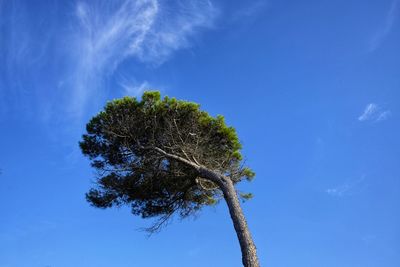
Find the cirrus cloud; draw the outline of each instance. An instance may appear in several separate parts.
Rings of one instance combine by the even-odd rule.
[[[383,110],[381,107],[374,103],[370,103],[365,107],[364,111],[358,118],[358,120],[362,122],[367,121],[372,121],[377,122],[385,120],[389,118],[391,114],[392,113],[388,110]]]
[[[69,106],[71,114],[79,117],[83,112],[89,100],[93,97],[101,95],[104,81],[116,72],[120,64],[127,60],[135,60],[139,63],[158,66],[168,60],[172,53],[180,49],[189,47],[191,39],[201,28],[211,28],[218,12],[210,1],[198,0],[179,1],[172,4],[156,0],[120,0],[111,2],[107,1],[93,2],[95,1],[77,2],[74,16],[76,22],[69,37],[67,50],[70,60],[70,70],[68,74],[66,86],[73,89],[67,97],[72,100]]]

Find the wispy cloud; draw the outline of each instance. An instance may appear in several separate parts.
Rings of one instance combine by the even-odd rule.
[[[350,190],[350,185],[348,184],[345,184],[332,188],[327,189],[326,192],[327,193],[332,196],[342,197],[343,196]]]
[[[365,121],[371,119],[377,113],[378,107],[376,104],[372,103],[369,103],[364,110],[363,114],[360,116],[358,118],[359,121]]]
[[[385,120],[389,118],[391,114],[392,113],[388,110],[383,110],[381,107],[374,103],[370,103],[365,107],[364,111],[358,118],[358,120],[362,122],[367,121],[372,121],[377,122]]]
[[[23,0],[7,1],[0,1],[0,88],[0,114],[5,113],[10,105],[19,108],[29,106],[33,114],[41,113],[44,121],[54,119],[52,116],[79,118],[83,115],[90,103],[97,103],[107,97],[105,88],[106,82],[118,76],[119,69],[122,63],[129,60],[152,67],[157,67],[169,59],[176,50],[190,47],[199,32],[203,29],[212,28],[219,11],[209,0],[166,1],[158,0],[100,0],[96,1],[84,0],[73,1],[62,10],[56,0],[38,4]],[[28,12],[35,4],[35,12]]]
[[[32,90],[27,90],[35,86],[32,82],[40,76],[40,72],[46,64],[45,61],[46,52],[51,42],[51,35],[54,29],[52,25],[49,21],[53,19],[54,14],[49,14],[45,17],[40,17],[37,13],[31,14],[29,11],[29,4],[23,1],[16,0],[14,1],[0,1],[0,88],[0,114],[8,108],[12,108],[27,109],[27,105],[31,104],[33,94]],[[52,10],[56,9],[54,3],[49,3],[47,8]],[[40,35],[40,41],[34,38]],[[29,80],[29,86],[26,85]]]
[[[399,12],[400,0],[393,0],[389,9],[386,15],[384,23],[380,29],[375,33],[370,42],[369,47],[369,52],[372,52],[378,49],[381,45],[385,39],[390,33],[398,16]]]
[[[391,112],[388,110],[384,110],[386,111],[381,112],[377,118],[376,121],[380,121],[388,119],[391,116]]]
[[[174,51],[188,47],[191,39],[200,28],[211,27],[217,12],[211,2],[200,0],[190,0],[174,4],[153,0],[122,0],[113,2],[105,1],[97,2],[91,1],[76,3],[75,15],[77,22],[69,41],[70,45],[67,49],[71,56],[71,71],[68,86],[73,88],[71,97],[72,101],[71,112],[79,116],[83,111],[89,99],[100,93],[105,79],[116,73],[120,64],[129,59],[135,60],[142,63],[158,66],[167,60]]]
[[[345,183],[331,188],[326,189],[325,192],[329,195],[335,197],[341,197],[350,196],[360,192],[362,190],[367,186],[365,183],[365,176],[362,176],[361,178],[354,181],[348,182]]]
[[[255,0],[253,1],[245,2],[245,6],[239,9],[234,13],[233,12],[232,20],[235,21],[240,21],[250,19],[248,18],[254,19],[268,7],[269,3],[269,1],[265,0]]]
[[[119,84],[123,89],[123,93],[124,95],[133,96],[140,96],[144,91],[149,89],[153,89],[149,82],[145,80],[144,82],[139,83],[133,78],[122,76],[119,80]]]

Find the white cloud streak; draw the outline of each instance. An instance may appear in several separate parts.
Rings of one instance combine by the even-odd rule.
[[[358,118],[359,121],[361,122],[368,121],[372,121],[377,122],[385,120],[389,118],[391,114],[392,113],[388,110],[384,110],[376,104],[374,103],[370,103],[365,107],[364,111]]]
[[[326,193],[332,196],[342,197],[350,190],[350,186],[347,184],[345,184],[334,188],[330,188],[326,190]]]
[[[351,182],[347,182],[341,185],[331,188],[325,190],[326,193],[331,196],[336,197],[340,197],[351,196],[359,192],[367,186],[364,182],[366,176],[362,176],[361,178],[355,181]]]
[[[122,77],[119,81],[119,84],[123,89],[124,96],[125,95],[138,97],[136,96],[139,96],[146,90],[152,89],[152,87],[148,81],[144,81],[140,83],[137,83],[134,79],[126,77]]]
[[[360,121],[365,121],[370,119],[375,115],[378,110],[378,106],[376,104],[372,103],[371,103],[367,105],[363,113],[358,119]]]
[[[387,110],[382,112],[381,112],[377,118],[376,121],[380,121],[388,119],[390,117],[391,113],[389,110]]]
[[[67,85],[72,88],[70,111],[72,115],[80,116],[91,98],[101,95],[103,84],[105,80],[117,71],[119,65],[127,59],[134,59],[138,62],[158,66],[167,60],[174,51],[188,47],[190,43],[190,39],[197,33],[200,28],[210,28],[217,13],[211,2],[200,0],[190,0],[167,6],[167,3],[155,0],[121,0],[110,2],[98,2],[90,1],[77,3],[75,13],[77,22],[68,43],[72,45],[67,48],[71,61],[71,70],[69,74]],[[126,83],[120,85],[127,89]]]
[[[384,24],[374,35],[370,42],[369,48],[369,52],[372,52],[378,49],[392,30],[392,29],[397,18],[399,13],[399,10],[400,0],[393,0],[389,9],[386,15]]]

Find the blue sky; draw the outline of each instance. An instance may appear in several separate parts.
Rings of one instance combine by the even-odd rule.
[[[240,266],[240,250],[225,204],[203,210],[197,218],[174,222],[160,233],[149,238],[137,228],[147,227],[151,222],[130,215],[128,208],[104,210],[94,209],[85,202],[84,194],[94,184],[93,171],[78,149],[78,142],[88,119],[99,111],[108,100],[127,95],[137,96],[149,88],[161,90],[162,94],[198,102],[213,115],[224,114],[229,124],[235,126],[243,143],[247,162],[258,174],[253,182],[240,185],[238,189],[252,192],[255,197],[243,205],[258,251],[262,266],[281,267],[396,267],[400,265],[400,122],[400,0],[345,1],[305,0],[202,1],[123,0],[107,1],[40,1],[0,0],[0,169],[0,267],[19,267],[194,266]]]

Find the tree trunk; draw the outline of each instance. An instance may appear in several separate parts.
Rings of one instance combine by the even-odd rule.
[[[230,215],[232,219],[234,227],[238,237],[241,249],[242,255],[242,262],[245,267],[258,267],[260,266],[256,251],[256,247],[254,243],[249,230],[235,189],[233,183],[230,179],[224,179],[223,185],[221,187],[222,190],[229,209]]]
[[[254,243],[249,230],[241,207],[239,201],[233,182],[228,178],[218,174],[206,168],[199,166],[198,169],[200,176],[201,176],[217,184],[223,192],[224,198],[227,203],[232,221],[239,240],[240,245],[242,254],[242,262],[245,267],[258,267],[260,266],[256,251],[256,247]]]

